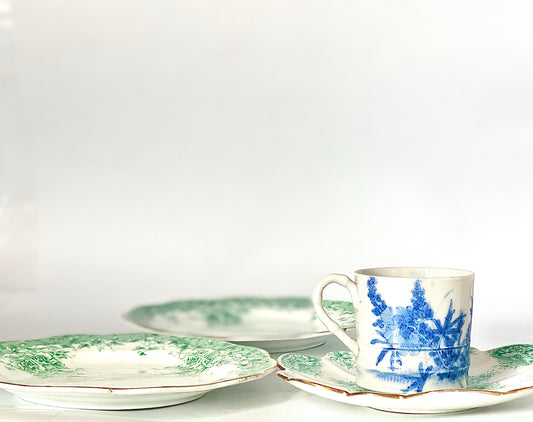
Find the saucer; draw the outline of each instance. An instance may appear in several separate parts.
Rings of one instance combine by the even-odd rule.
[[[266,298],[254,297],[237,297],[209,300],[183,300],[160,304],[140,306],[131,310],[123,316],[125,320],[142,329],[153,332],[181,336],[197,336],[215,338],[239,344],[263,348],[271,352],[282,352],[306,349],[323,344],[330,333],[316,317],[311,300],[305,297]],[[324,306],[329,315],[344,329],[354,328],[355,324],[355,312],[351,301],[324,300]]]
[[[142,333],[136,334],[104,335],[68,335],[28,341],[9,341],[0,343],[0,387],[29,402],[64,407],[90,409],[134,409],[160,407],[187,402],[200,397],[211,390],[260,378],[269,373],[275,368],[275,361],[263,350],[205,338],[184,338]]]
[[[277,375],[300,389],[322,397],[350,404],[364,406],[386,411],[406,413],[439,413],[452,412],[497,404],[516,399],[533,393],[533,345],[519,344],[483,351],[472,348],[470,354],[471,361],[470,366],[468,388],[463,390],[440,390],[404,395],[380,393],[362,388],[354,380],[356,367],[353,353],[345,351],[330,352],[321,358],[302,354],[289,353],[279,357],[277,366],[281,369]]]

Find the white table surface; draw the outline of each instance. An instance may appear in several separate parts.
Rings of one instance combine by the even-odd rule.
[[[292,386],[272,373],[263,379],[215,390],[193,402],[163,408],[128,411],[94,411],[46,407],[21,401],[11,394],[0,390],[0,421],[130,421],[175,421],[184,420],[207,421],[247,421],[300,420],[308,422],[329,420],[350,421],[412,420],[414,416],[389,413],[328,400],[302,391]],[[66,310],[61,308],[61,303],[69,300],[58,295],[34,292],[30,294],[2,295],[5,306],[0,309],[0,319],[3,323],[0,341],[21,338],[31,338],[69,333],[78,332],[135,332],[118,317],[110,318],[105,311],[93,314],[83,311],[98,299],[88,298],[85,304],[80,304],[80,312],[69,318]],[[444,415],[432,415],[416,416],[425,420],[468,420],[501,421],[504,417],[515,421],[533,421],[533,395],[499,405]],[[500,332],[484,330],[485,323],[479,322],[479,330],[473,332],[473,344],[479,348],[485,349],[511,343],[518,343],[519,334],[510,330]],[[320,356],[330,351],[344,349],[338,340],[332,337],[322,346],[301,353]],[[102,297],[99,301],[101,310],[111,309],[109,298]],[[280,355],[274,354],[274,359]],[[526,337],[523,342],[528,342]]]

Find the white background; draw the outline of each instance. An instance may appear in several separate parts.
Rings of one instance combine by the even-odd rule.
[[[530,271],[533,199],[533,4],[529,1],[435,1],[193,0],[69,0],[0,0],[0,290],[2,301],[1,340],[80,332],[106,333],[131,330],[118,317],[135,305],[176,299],[236,295],[309,295],[320,278],[331,271],[350,274],[356,268],[405,265],[465,268],[477,272],[472,343],[482,349],[512,343],[533,343]]]

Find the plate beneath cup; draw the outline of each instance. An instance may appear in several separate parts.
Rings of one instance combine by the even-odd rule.
[[[198,336],[215,338],[239,344],[263,348],[271,352],[282,352],[300,350],[318,346],[324,343],[330,334],[316,317],[311,300],[305,297],[235,297],[209,300],[184,300],[152,305],[141,306],[133,309],[123,316],[125,320],[142,329],[153,332],[181,336]],[[344,329],[355,328],[355,312],[351,301],[325,300],[324,306],[329,315]]]
[[[452,412],[502,403],[533,393],[533,345],[520,344],[507,346],[486,351],[482,351],[472,348],[468,388],[464,390],[443,390],[403,395],[379,393],[362,388],[355,382],[355,361],[352,352],[338,351],[329,353],[321,358],[302,354],[291,353],[280,356],[278,362],[279,371],[277,375],[300,389],[322,397],[350,404],[364,406],[386,411],[406,413],[439,413]]]
[[[275,369],[275,361],[263,350],[207,338],[182,338],[152,334],[138,333],[100,336],[96,335],[68,335],[36,340],[0,342],[0,387],[29,402],[64,407],[88,409],[136,409],[166,406],[187,402],[202,396],[211,390],[260,378]]]

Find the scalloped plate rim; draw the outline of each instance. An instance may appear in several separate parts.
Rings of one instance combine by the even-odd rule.
[[[309,387],[320,389],[326,393],[340,395],[347,398],[362,397],[375,397],[390,400],[394,403],[405,403],[410,400],[413,401],[419,400],[426,396],[434,397],[435,395],[450,394],[470,395],[479,394],[490,397],[503,397],[516,395],[523,398],[528,393],[533,393],[533,385],[521,387],[505,391],[474,389],[453,389],[433,390],[405,395],[390,393],[384,393],[376,391],[360,391],[352,392],[308,379],[294,370],[283,367],[281,360],[284,355],[300,353],[286,353],[278,357],[277,362],[278,372],[275,374],[280,378],[298,388],[309,393],[328,399],[358,406],[369,407],[379,410],[403,413],[443,413],[467,410],[478,407],[484,407],[501,403],[499,402],[484,404],[474,404],[470,407],[465,407],[449,408],[446,410],[424,411],[410,410],[402,407],[395,409],[382,407],[361,403],[351,403],[345,400],[339,400],[334,397],[327,397],[317,392],[311,391]],[[500,347],[485,350],[475,349],[482,353],[486,353],[492,350],[499,349]],[[333,352],[329,352],[319,357],[321,360]],[[533,364],[529,370],[533,372]],[[308,387],[302,389],[302,384]],[[503,347],[512,345],[500,346]]]
[[[259,373],[210,383],[206,383],[194,385],[168,385],[140,387],[116,387],[94,386],[70,385],[72,386],[56,385],[37,385],[14,383],[4,382],[0,382],[0,388],[12,390],[23,391],[70,392],[74,390],[77,392],[99,392],[121,394],[137,394],[162,392],[207,392],[215,389],[261,378],[272,372],[276,369],[275,361],[271,358],[273,362],[272,366]]]
[[[297,378],[291,378],[280,372],[283,371],[288,371],[278,364],[278,368],[280,371],[275,374],[287,382],[297,382],[313,386],[321,387],[329,391],[342,394],[348,397],[359,396],[363,395],[384,397],[390,399],[401,400],[403,401],[407,399],[415,398],[426,395],[437,393],[457,393],[462,394],[479,393],[497,396],[503,396],[511,394],[515,394],[522,391],[533,390],[533,386],[524,387],[502,392],[491,390],[469,389],[452,389],[434,390],[407,395],[384,393],[373,391],[350,392],[316,382]]]
[[[137,322],[129,318],[129,315],[136,310],[147,307],[155,307],[164,305],[168,303],[183,302],[195,299],[180,300],[151,304],[137,306],[126,312],[121,315],[122,319],[127,323],[147,331],[155,333],[178,336],[194,336],[212,338],[225,341],[236,342],[246,342],[279,341],[284,341],[323,337],[331,335],[331,332],[324,327],[324,330],[309,332],[301,332],[292,334],[276,335],[228,335],[220,336],[198,332],[176,331],[167,330],[154,328]],[[357,328],[354,323],[349,325],[341,325],[342,330],[349,330]],[[219,298],[217,299],[196,299],[198,300],[213,300],[213,301],[229,299],[230,298]],[[276,297],[261,297],[261,299],[276,299]],[[334,300],[336,302],[348,302],[350,301]],[[294,296],[294,298],[305,298],[302,296]]]
[[[261,378],[276,370],[276,361],[271,357],[269,352],[263,349],[251,346],[242,345],[239,347],[251,348],[255,349],[264,355],[269,365],[259,372],[252,374],[239,376],[217,381],[194,384],[182,385],[164,385],[132,387],[124,386],[99,386],[77,385],[41,385],[22,383],[4,381],[0,381],[0,388],[13,391],[73,392],[71,391],[96,393],[100,392],[120,394],[137,394],[162,392],[207,392],[218,388],[236,384]],[[29,341],[36,342],[56,337],[67,337],[72,335],[67,334],[63,336],[55,336],[29,340],[9,341],[4,342],[22,343]],[[183,376],[178,373],[171,375],[177,379]],[[109,335],[94,335],[90,334],[89,336],[104,337]],[[193,339],[210,339],[202,337],[190,337]],[[222,344],[227,342],[214,338]],[[137,335],[144,333],[133,333]],[[228,342],[228,345],[234,346]]]
[[[262,336],[220,336],[203,334],[203,335],[197,332],[173,331],[153,328],[132,321],[127,318],[127,314],[123,314],[122,319],[127,323],[152,333],[163,334],[184,337],[201,337],[233,342],[245,342],[276,341],[278,340],[283,341],[323,337],[331,335],[331,333],[327,330],[310,333],[300,333],[289,336],[276,336],[274,335],[270,336],[266,335]],[[356,329],[355,325],[341,328],[344,330]]]

